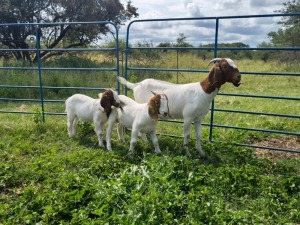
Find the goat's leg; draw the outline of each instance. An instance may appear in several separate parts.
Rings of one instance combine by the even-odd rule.
[[[124,127],[119,123],[118,122],[117,129],[118,137],[119,141],[124,142],[125,142],[124,135],[124,131],[123,133]]]
[[[195,128],[196,138],[196,147],[198,151],[200,156],[203,157],[205,157],[205,154],[203,150],[202,151],[201,142],[201,121],[199,120],[195,120],[197,121],[194,121]]]
[[[139,131],[137,129],[133,128],[132,129],[131,136],[130,147],[128,155],[133,155],[134,152],[134,148],[137,142],[137,139]]]
[[[156,154],[161,154],[161,151],[159,146],[158,141],[156,134],[156,132],[154,131],[150,133],[150,134],[153,144],[154,145]]]
[[[184,148],[188,156],[190,157],[191,155],[189,151],[188,147],[190,140],[190,128],[192,121],[191,119],[184,119]]]
[[[139,132],[139,136],[141,137],[144,142],[148,142],[148,140],[145,133],[143,133]]]
[[[106,132],[106,146],[107,150],[112,150],[111,143],[111,139],[112,131],[114,123],[114,121],[110,119],[109,118]]]
[[[67,124],[69,137],[74,137],[76,134],[76,126],[77,120],[75,116],[74,117],[70,116],[68,116],[68,119]]]
[[[97,121],[97,123],[95,120],[94,126],[95,124],[95,128],[94,130],[98,138],[99,146],[101,147],[105,147],[104,143],[103,142],[102,136],[104,124],[104,122],[100,121],[102,122]]]
[[[113,126],[115,123],[117,119],[117,111],[115,110],[113,110],[110,115],[108,119],[108,120],[107,124],[108,122],[106,133],[106,140],[107,150],[112,150],[111,143],[111,138],[113,127]]]

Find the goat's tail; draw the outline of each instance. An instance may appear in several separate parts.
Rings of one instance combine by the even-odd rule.
[[[65,101],[65,112],[67,112],[67,110],[69,103],[68,104],[69,100],[69,99],[68,97]]]
[[[132,83],[126,80],[125,78],[118,76],[117,78],[120,83],[124,85],[128,88],[133,90],[139,83]]]

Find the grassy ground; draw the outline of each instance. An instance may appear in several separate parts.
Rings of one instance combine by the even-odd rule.
[[[67,137],[66,116],[46,116],[46,122],[41,124],[40,108],[38,104],[26,102],[1,102],[1,110],[34,112],[38,114],[16,114],[0,113],[0,224],[300,224],[300,157],[296,156],[275,158],[269,158],[263,154],[257,155],[254,149],[233,145],[237,142],[250,143],[262,139],[271,134],[229,129],[214,128],[213,139],[222,143],[203,141],[203,148],[208,156],[205,160],[198,157],[193,139],[191,146],[192,158],[188,158],[182,150],[182,138],[173,138],[160,135],[159,141],[163,156],[155,155],[152,144],[139,141],[134,158],[127,158],[130,135],[126,136],[126,143],[122,144],[117,141],[116,132],[113,132],[113,151],[109,152],[97,146],[97,139],[90,124],[81,123],[78,129],[78,136],[72,140]],[[299,97],[299,77],[291,77],[242,75],[243,85],[237,88],[227,84],[219,91],[229,93]],[[300,104],[296,101],[290,101],[233,97],[218,95],[215,100],[215,108],[298,115],[300,110]],[[213,120],[217,124],[279,130],[299,133],[300,127],[299,119],[217,112]],[[80,86],[87,85],[98,86],[93,78],[97,77],[97,83],[102,79],[92,72],[82,78],[83,73],[64,73],[65,78],[56,72],[47,76],[45,81],[48,86],[59,84]],[[259,61],[235,60],[241,71],[282,72],[299,72],[299,67],[272,62],[266,63]],[[168,74],[165,79],[178,83],[195,82],[204,78],[205,74],[183,73]],[[189,69],[207,68],[207,62],[189,54],[181,56],[179,63]],[[182,136],[182,124],[159,122],[158,132]],[[45,103],[45,112],[64,112],[64,103]],[[168,54],[158,66],[176,68],[176,57]],[[72,92],[48,91],[47,99],[63,99]],[[7,78],[3,84],[20,81],[19,74],[7,74],[0,77]],[[147,73],[131,75],[130,79],[137,80],[150,76],[162,78],[160,74],[154,75]],[[208,140],[209,133],[208,127],[203,126],[203,139]],[[116,81],[106,73],[104,80],[108,85]],[[209,122],[211,115],[207,115],[204,122]],[[30,92],[32,98],[39,94]],[[33,80],[20,78],[27,82]],[[32,75],[25,73],[26,78]]]
[[[34,115],[11,115],[1,116],[0,133],[0,191],[0,223],[5,224],[259,224],[296,224],[300,222],[300,157],[282,158],[276,161],[258,157],[252,149],[234,146],[229,142],[223,144],[203,143],[203,148],[208,155],[207,159],[200,159],[192,147],[192,158],[188,158],[182,150],[182,139],[159,136],[163,156],[155,156],[152,144],[139,142],[133,160],[127,157],[129,134],[124,145],[117,142],[114,131],[113,152],[98,148],[96,137],[91,126],[82,123],[79,127],[78,137],[72,140],[67,137],[65,117],[50,117],[45,124],[39,123]]]

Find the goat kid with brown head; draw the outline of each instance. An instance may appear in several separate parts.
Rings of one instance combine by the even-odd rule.
[[[159,116],[160,115],[164,117],[168,116],[168,97],[164,94],[154,94],[147,103],[143,103],[143,104],[135,102],[134,100],[126,96],[122,95],[119,96],[122,108],[117,110],[118,112],[118,135],[120,140],[124,141],[123,131],[123,127],[130,128],[131,130],[131,137],[129,153],[130,155],[133,154],[134,148],[136,144],[139,133],[144,134],[149,133],[150,135],[157,154],[161,153],[156,135],[156,127]]]
[[[151,91],[162,92],[168,96],[169,102],[169,115],[174,118],[183,119],[184,123],[183,127],[184,131],[184,147],[188,155],[190,155],[188,148],[188,146],[190,139],[190,126],[194,121],[196,137],[196,147],[200,155],[204,158],[205,154],[201,146],[201,122],[209,110],[211,102],[217,94],[221,86],[227,82],[229,82],[238,87],[241,81],[241,75],[237,67],[231,59],[227,58],[215,58],[210,61],[209,64],[214,63],[213,67],[206,78],[200,82],[189,83],[185,84],[175,84],[164,81],[152,79],[146,79],[138,83],[133,83],[129,82],[122,77],[118,77],[119,82],[125,85],[134,92],[134,97],[137,102],[147,102],[152,96]]]
[[[108,118],[112,110],[112,106],[116,107],[116,108],[120,107],[120,100],[117,91],[113,88],[108,90],[103,93],[99,93],[100,103],[103,109],[106,114],[107,118]]]
[[[74,137],[76,134],[76,125],[78,120],[94,123],[94,129],[97,136],[100,147],[105,147],[103,142],[102,135],[103,130],[106,122],[110,116],[112,107],[119,107],[120,101],[118,97],[118,94],[115,90],[111,89],[99,94],[100,99],[95,99],[85,95],[81,94],[75,94],[70,97],[65,101],[68,120],[67,122],[68,130],[69,137]],[[107,148],[109,150],[111,150],[111,142],[110,138],[111,134],[111,130],[107,130],[106,136]],[[116,111],[113,116],[116,118],[117,116]]]

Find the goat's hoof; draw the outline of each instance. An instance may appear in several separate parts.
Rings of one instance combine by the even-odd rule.
[[[207,158],[206,154],[202,151],[199,151],[199,156],[202,158]]]
[[[191,158],[193,156],[191,154],[187,149],[186,152],[187,157]]]
[[[134,152],[129,151],[126,156],[128,158],[132,159],[134,154],[132,153]]]
[[[162,154],[162,152],[160,151],[155,153],[157,154],[155,155],[161,156]]]

